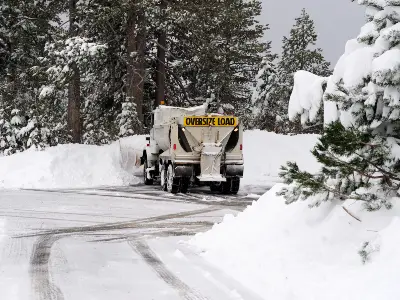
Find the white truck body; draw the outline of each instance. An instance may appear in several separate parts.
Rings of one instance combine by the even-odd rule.
[[[220,190],[225,193],[235,193],[239,190],[240,179],[243,175],[243,158],[242,149],[243,131],[238,119],[232,116],[224,116],[217,114],[206,114],[205,107],[184,108],[161,106],[154,110],[153,125],[147,145],[143,152],[144,176],[145,183],[152,184],[154,180],[159,179],[164,189],[173,192],[186,192],[189,184],[207,184],[215,191]]]

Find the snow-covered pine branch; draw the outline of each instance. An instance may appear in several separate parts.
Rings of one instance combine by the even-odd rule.
[[[294,83],[292,93],[290,97],[288,109],[289,120],[294,121],[297,116],[301,115],[301,123],[304,125],[307,121],[312,123],[316,121],[321,108],[324,108],[323,103],[323,98],[324,88],[329,78],[330,77],[323,77],[301,70],[294,73]]]

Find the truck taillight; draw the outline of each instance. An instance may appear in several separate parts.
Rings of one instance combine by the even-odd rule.
[[[173,150],[176,150],[177,148],[176,144],[173,145]]]
[[[148,143],[147,146],[148,147],[151,145]]]
[[[244,145],[240,144],[240,150],[243,150],[243,146]]]

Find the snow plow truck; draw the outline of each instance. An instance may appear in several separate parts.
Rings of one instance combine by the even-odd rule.
[[[244,164],[242,151],[243,129],[237,117],[218,114],[206,114],[206,105],[190,108],[181,108],[161,105],[152,112],[152,125],[150,136],[146,137],[147,144],[143,150],[142,160],[144,184],[149,185],[159,182],[163,190],[173,193],[187,193],[189,186],[209,186],[212,192],[220,192],[224,194],[235,194],[239,191],[240,183],[244,170]]]

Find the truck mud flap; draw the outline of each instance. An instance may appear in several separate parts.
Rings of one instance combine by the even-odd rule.
[[[175,176],[178,177],[191,177],[193,173],[193,167],[191,166],[176,166],[174,172],[175,170]]]
[[[225,172],[226,176],[230,177],[233,176],[243,176],[244,170],[244,166],[242,165],[226,165]]]

